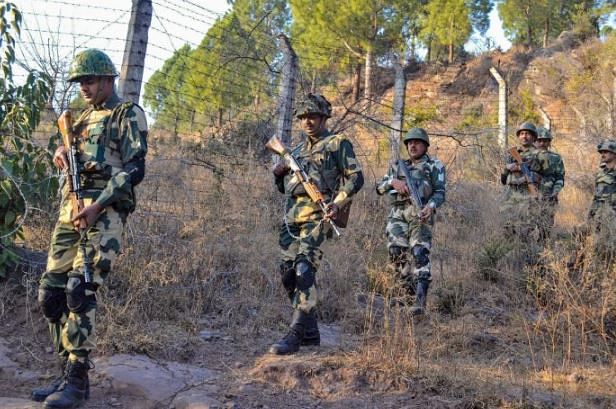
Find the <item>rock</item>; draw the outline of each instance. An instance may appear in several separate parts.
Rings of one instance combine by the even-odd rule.
[[[170,407],[176,409],[218,409],[223,407],[223,404],[210,396],[212,392],[201,388],[195,388],[178,394],[171,403]]]
[[[36,409],[40,408],[40,404],[29,400],[16,398],[12,398],[0,397],[0,408],[5,409]]]
[[[341,330],[339,326],[333,325],[323,324],[319,324],[319,328],[321,339],[321,345],[331,347],[337,347],[341,345]]]
[[[200,332],[200,337],[204,340],[209,341],[221,338],[221,334],[215,331],[206,329]]]
[[[145,356],[121,354],[102,358],[95,361],[97,372],[110,380],[112,389],[122,395],[133,395],[140,396],[149,401],[160,402],[167,400],[183,389],[203,383],[216,377],[212,371],[204,368],[172,362],[163,366]]]

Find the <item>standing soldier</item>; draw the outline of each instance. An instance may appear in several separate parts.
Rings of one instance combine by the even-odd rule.
[[[595,191],[589,213],[589,219],[598,225],[612,223],[616,220],[616,140],[605,140],[596,147],[601,156],[600,170],[595,174]]]
[[[535,201],[530,199],[538,197],[538,188],[541,177],[539,173],[540,164],[537,158],[538,152],[533,145],[537,137],[537,130],[534,124],[529,122],[524,122],[518,127],[516,134],[521,145],[513,149],[523,161],[519,164],[511,154],[507,157],[506,164],[501,174],[501,183],[507,186],[504,202],[501,207],[501,213],[505,218],[505,227],[506,233],[515,235],[524,241],[528,239],[537,226],[538,209]],[[531,241],[525,244],[532,245]]]
[[[45,408],[73,408],[79,406],[89,395],[89,356],[95,347],[96,292],[110,273],[112,264],[120,250],[123,225],[135,206],[134,188],[144,177],[147,146],[147,126],[144,111],[134,103],[121,101],[115,91],[114,83],[117,72],[110,58],[101,50],[89,49],[76,55],[69,70],[69,82],[79,82],[81,96],[89,106],[81,114],[72,129],[78,140],[78,167],[81,172],[80,184],[82,189],[84,206],[82,210],[74,213],[73,203],[70,199],[69,185],[65,178],[59,217],[52,234],[46,269],[40,280],[38,301],[48,322],[54,348],[63,366],[63,375],[50,385],[33,391],[32,398],[37,401],[44,401]],[[54,164],[65,171],[68,166],[67,150],[61,145],[54,154]],[[80,250],[80,242],[85,239],[87,245],[82,254]],[[88,277],[83,276],[87,267]]]
[[[377,193],[381,195],[387,193],[392,206],[386,228],[389,258],[403,287],[409,296],[415,295],[415,302],[411,309],[411,315],[420,315],[425,312],[427,294],[431,279],[431,268],[429,256],[432,243],[432,228],[434,221],[435,209],[444,203],[446,182],[444,165],[437,159],[430,158],[427,153],[429,145],[429,136],[423,128],[412,128],[403,139],[410,159],[406,161],[398,161],[377,186]],[[409,184],[416,187],[421,205],[416,204],[411,198]],[[409,262],[409,252],[413,259],[412,271]],[[405,174],[409,174],[410,180],[405,178]],[[406,170],[400,167],[406,166]]]
[[[312,200],[297,175],[290,171],[289,163],[281,162],[274,167],[275,181],[279,191],[287,196],[286,212],[280,232],[281,261],[279,271],[282,283],[292,303],[294,310],[293,319],[288,334],[270,347],[270,352],[279,355],[296,353],[301,345],[320,345],[320,336],[316,320],[317,289],[315,283],[317,269],[322,258],[320,247],[332,227],[328,220],[336,221],[340,214],[340,209],[349,203],[350,198],[360,190],[364,182],[362,170],[355,156],[352,143],[343,134],[335,134],[327,130],[326,122],[331,116],[331,105],[322,95],[309,94],[306,99],[300,102],[295,111],[295,115],[300,121],[304,139],[291,153],[323,195],[327,206],[327,214],[323,214],[320,206]]]
[[[534,145],[538,151],[537,158],[540,169],[539,173],[542,175],[539,185],[539,190],[541,202],[540,227],[539,225],[541,241],[545,241],[548,237],[553,226],[556,209],[558,202],[558,195],[564,186],[564,182],[565,170],[563,160],[559,154],[550,150],[552,138],[551,132],[547,129],[541,127],[537,129],[538,136]]]

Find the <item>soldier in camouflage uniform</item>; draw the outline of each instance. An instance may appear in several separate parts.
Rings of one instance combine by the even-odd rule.
[[[507,234],[515,236],[517,240],[532,247],[532,241],[527,240],[536,232],[535,244],[539,239],[539,234],[537,230],[540,210],[530,193],[529,181],[522,172],[520,167],[515,161],[512,156],[508,155],[505,167],[501,174],[501,183],[507,186],[505,194],[505,199],[500,208],[502,214],[505,219],[505,230]],[[521,144],[517,149],[523,161],[530,171],[530,183],[537,188],[541,179],[541,164],[538,159],[538,152],[533,145],[538,135],[536,126],[529,122],[524,122],[518,127],[516,134]]]
[[[315,309],[317,302],[316,274],[322,257],[321,245],[332,228],[327,219],[336,220],[340,211],[360,189],[364,182],[362,171],[354,153],[353,146],[349,139],[341,134],[335,134],[327,130],[326,122],[331,116],[331,105],[323,96],[310,94],[296,108],[295,115],[301,122],[304,140],[297,146],[291,152],[324,196],[328,212],[325,216],[319,205],[313,202],[295,174],[291,172],[288,164],[281,162],[274,169],[275,181],[279,191],[287,196],[286,213],[280,230],[279,243],[281,250],[281,262],[279,266],[279,273],[284,287],[292,303],[294,310],[293,320],[288,334],[270,347],[270,352],[279,355],[295,353],[301,345],[320,345],[320,338]]]
[[[121,101],[115,91],[114,83],[117,72],[110,58],[101,50],[89,49],[76,55],[69,71],[69,82],[79,82],[81,94],[89,106],[81,114],[72,128],[80,139],[79,164],[81,171],[81,184],[84,194],[84,209],[73,217],[67,182],[63,186],[59,218],[52,234],[46,270],[40,281],[38,301],[48,322],[55,351],[63,363],[64,369],[62,376],[47,387],[34,390],[32,396],[34,400],[45,401],[45,408],[72,408],[80,405],[89,395],[89,356],[96,346],[95,333],[96,292],[106,279],[119,252],[123,227],[127,217],[134,209],[135,203],[134,187],[140,183],[144,177],[147,146],[147,126],[144,111],[134,103]],[[84,277],[84,258],[78,247],[82,238],[76,227],[82,219],[86,222],[85,236],[87,245],[86,256],[92,267],[92,282],[86,283]],[[54,155],[54,164],[61,169],[68,169],[65,146],[59,146]]]
[[[605,140],[596,147],[601,156],[600,170],[595,174],[595,191],[589,213],[589,220],[596,222],[598,224],[609,222],[613,223],[616,218],[616,140]]]
[[[537,151],[537,160],[539,164],[539,173],[542,176],[538,187],[540,198],[539,230],[541,243],[547,239],[554,224],[554,220],[556,209],[558,202],[558,195],[564,186],[564,182],[565,170],[563,161],[560,155],[550,149],[552,138],[551,132],[547,129],[541,127],[537,129],[538,136],[534,144]]]
[[[412,181],[406,181],[400,162],[396,163],[377,186],[377,194],[387,194],[392,208],[389,214],[386,229],[389,256],[397,275],[408,295],[415,296],[415,302],[411,309],[412,315],[420,315],[425,312],[428,289],[431,281],[431,266],[429,256],[432,244],[432,232],[435,210],[444,203],[446,182],[445,168],[439,160],[428,156],[429,136],[423,128],[412,128],[403,139],[410,159],[404,162]],[[410,199],[408,182],[416,186],[420,196],[422,208],[418,208]],[[413,258],[413,265],[410,264],[409,255]]]

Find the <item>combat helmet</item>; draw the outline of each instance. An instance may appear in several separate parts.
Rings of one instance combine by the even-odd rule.
[[[429,137],[427,132],[422,128],[411,128],[406,134],[403,138],[403,141],[405,145],[410,141],[413,140],[420,140],[426,143],[427,146],[430,146]]]
[[[69,69],[69,74],[68,81],[73,82],[78,81],[80,77],[91,76],[107,76],[114,77],[118,76],[115,66],[107,54],[100,50],[96,49],[87,49],[76,55]]]
[[[297,119],[311,114],[315,114],[323,116],[327,118],[331,118],[332,109],[331,105],[323,95],[309,93],[306,98],[298,103],[295,110],[294,115]]]
[[[537,138],[535,139],[547,139],[552,140],[553,138],[552,134],[549,129],[543,127],[539,127],[538,129],[537,127]]]
[[[531,132],[536,139],[538,135],[538,134],[536,126],[533,123],[529,122],[524,122],[517,128],[516,132],[516,136],[519,136],[519,133],[524,130]]]
[[[616,140],[604,140],[604,141],[597,145],[597,148],[598,152],[604,151],[608,151],[613,153],[616,154]]]

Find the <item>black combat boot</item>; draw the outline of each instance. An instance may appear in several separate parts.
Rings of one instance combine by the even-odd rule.
[[[89,369],[89,361],[83,362],[76,361],[72,362],[69,360],[66,368],[64,382],[59,386],[58,390],[47,397],[44,402],[44,409],[71,409],[76,408],[85,401],[89,387],[88,371]]]
[[[412,316],[416,316],[425,314],[426,309],[427,297],[428,290],[430,282],[425,280],[420,280],[417,282],[416,293],[416,297],[414,305],[411,308],[410,312]]]
[[[297,309],[293,313],[293,319],[288,333],[279,341],[274,344],[270,347],[270,353],[281,355],[292,354],[298,351],[301,343],[304,337],[306,325],[306,321],[309,314]]]
[[[38,388],[33,389],[31,395],[31,399],[34,401],[40,402],[44,401],[47,397],[58,390],[64,379],[65,375],[65,371],[67,364],[68,357],[58,357],[58,363],[60,370],[60,375],[49,384],[49,385]]]
[[[301,341],[301,346],[320,346],[320,334],[318,326],[317,319],[316,311],[313,309],[307,316],[305,323],[304,337]]]

